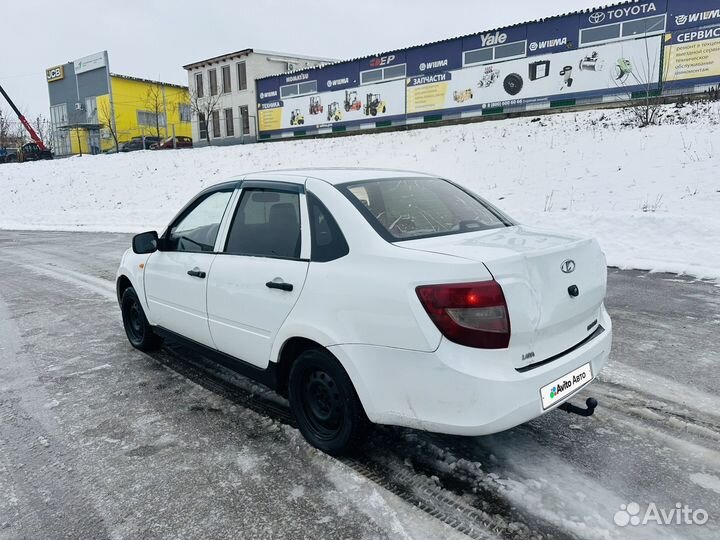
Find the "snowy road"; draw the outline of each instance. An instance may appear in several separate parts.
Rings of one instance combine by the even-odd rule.
[[[293,539],[462,538],[461,530],[474,538],[717,538],[720,534],[720,315],[720,286],[667,275],[610,270],[608,305],[615,324],[615,343],[609,368],[576,402],[592,394],[601,401],[594,418],[585,419],[558,411],[502,434],[481,438],[444,437],[392,428],[379,428],[361,459],[337,461],[312,450],[295,430],[283,401],[258,386],[207,365],[203,359],[173,345],[150,357],[133,350],[125,340],[114,295],[113,279],[119,257],[129,242],[128,234],[0,232],[0,539],[281,538]],[[650,503],[667,513],[680,503],[710,515],[705,525],[615,525],[615,514],[631,501],[640,504],[640,518]]]

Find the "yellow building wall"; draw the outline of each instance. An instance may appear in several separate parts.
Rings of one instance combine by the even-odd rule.
[[[192,136],[191,123],[180,121],[180,104],[189,105],[190,101],[188,90],[183,88],[113,76],[111,82],[117,135],[120,145],[134,137],[145,136],[159,136],[164,138],[174,136]],[[155,125],[139,125],[138,111],[154,112],[155,106],[150,94],[157,89],[160,93],[160,103],[166,117],[166,125],[160,125],[159,135]],[[98,122],[103,125],[107,125],[109,118],[109,95],[97,96]],[[108,129],[101,130],[101,147],[102,151],[114,148],[114,141]],[[77,142],[75,139],[73,152],[76,151]],[[87,144],[87,136],[84,143]]]
[[[90,154],[88,131],[85,129],[72,129],[69,133],[72,154]]]

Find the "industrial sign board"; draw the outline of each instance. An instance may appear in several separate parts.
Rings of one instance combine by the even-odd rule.
[[[670,0],[668,9],[669,15],[669,30],[684,30],[691,28],[702,26],[706,26],[720,23],[720,1],[716,0]]]
[[[579,33],[579,20],[577,15],[565,16],[567,17],[549,19],[545,21],[529,24],[527,28],[527,52],[528,56],[535,55],[545,55],[569,50],[577,48],[578,37]]]
[[[74,68],[75,74],[79,74],[101,68],[106,66],[106,52],[105,51],[84,57],[74,61]]]
[[[585,28],[589,27],[600,26],[663,14],[667,11],[667,0],[655,0],[647,1],[629,2],[625,4],[616,4],[610,7],[598,9],[590,13],[586,13],[581,16],[580,25]]]
[[[64,66],[61,65],[50,68],[46,70],[46,78],[48,83],[55,82],[64,79]]]
[[[699,79],[720,77],[720,24],[712,27],[696,28],[681,32],[676,32],[665,36],[666,43],[665,52],[664,70],[663,74],[665,81],[672,82]]]

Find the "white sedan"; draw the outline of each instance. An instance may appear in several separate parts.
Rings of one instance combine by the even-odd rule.
[[[160,236],[155,231],[137,235],[122,259],[117,278],[117,292],[127,336],[132,346],[145,351],[158,347],[164,337],[178,340],[287,396],[304,437],[315,446],[333,455],[349,451],[360,442],[371,423],[398,425],[448,434],[483,435],[508,429],[556,408],[597,376],[610,354],[612,325],[603,303],[606,290],[606,262],[596,240],[523,227],[478,196],[446,179],[415,172],[361,169],[311,169],[254,173],[205,189],[184,207]]]

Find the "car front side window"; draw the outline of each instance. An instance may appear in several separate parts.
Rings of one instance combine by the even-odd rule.
[[[198,200],[170,229],[167,238],[167,251],[196,252],[213,252],[220,225],[232,194],[232,189],[228,189],[211,193]]]

